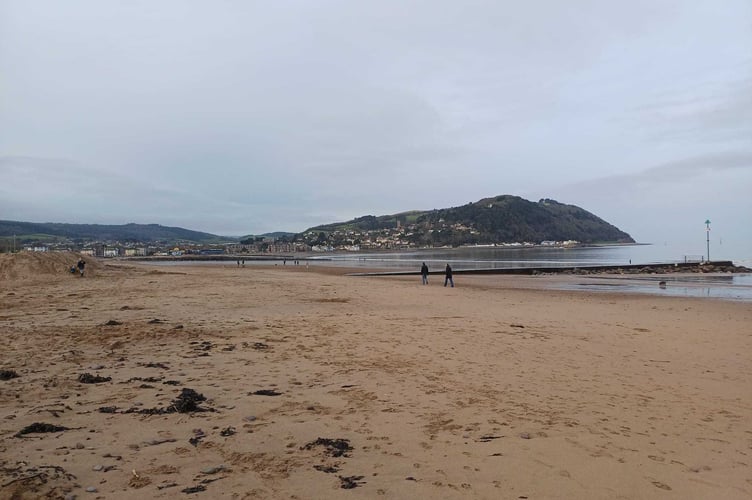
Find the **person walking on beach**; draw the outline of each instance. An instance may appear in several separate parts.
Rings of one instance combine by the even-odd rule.
[[[428,267],[424,261],[421,268],[422,282],[423,286],[428,284],[428,275],[429,271]]]
[[[85,262],[83,259],[79,259],[78,264],[77,262],[77,267],[80,273],[80,276],[83,277],[84,275]]]
[[[446,269],[445,272],[445,278],[444,287],[446,287],[448,282],[452,286],[450,287],[454,287],[453,279],[452,274],[452,270],[451,266],[447,263]]]

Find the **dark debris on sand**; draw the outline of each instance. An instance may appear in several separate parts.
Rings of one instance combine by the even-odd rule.
[[[206,491],[206,487],[203,485],[198,485],[191,487],[185,488],[180,492],[188,494],[201,492]]]
[[[317,465],[312,466],[317,470],[326,473],[335,473],[339,471],[339,468],[335,466]]]
[[[482,435],[478,440],[478,441],[483,442],[489,442],[493,440],[500,438],[504,436],[490,435]]]
[[[0,380],[4,381],[19,377],[19,375],[13,370],[0,370]]]
[[[163,377],[144,377],[146,378],[138,377],[132,377],[125,382],[128,383],[135,381],[139,381],[147,383],[155,383],[159,382],[163,380]]]
[[[282,394],[282,393],[275,391],[277,390],[269,389],[261,389],[263,390],[259,390],[249,393],[249,395],[273,396],[278,396]]]
[[[162,408],[157,408],[137,409],[133,408],[123,411],[118,411],[118,408],[114,406],[100,407],[98,412],[112,414],[116,413],[125,414],[134,413],[148,415],[159,415],[175,413],[184,413],[212,411],[217,411],[212,408],[204,408],[199,406],[199,403],[206,400],[205,396],[189,388],[183,388],[180,394],[169,406]]]
[[[193,433],[195,433],[193,437],[189,439],[189,443],[193,446],[196,447],[205,436],[206,438],[206,434],[203,430],[199,429],[194,429]]]
[[[78,376],[78,382],[86,384],[95,384],[100,383],[112,381],[112,377],[104,377],[97,375],[93,375],[89,373],[83,373]]]
[[[189,343],[193,346],[193,350],[207,351],[212,349],[214,347],[212,343],[209,341],[194,341]]]
[[[305,445],[302,449],[309,450],[317,446],[324,446],[328,454],[333,457],[349,457],[349,452],[354,450],[347,439],[337,439],[323,438],[319,437],[318,439]]]
[[[366,482],[362,481],[365,476],[338,476],[341,482],[340,488],[345,489],[352,489],[357,487]]]
[[[60,432],[64,431],[69,430],[69,428],[46,423],[34,423],[30,425],[25,427],[15,434],[16,438],[27,434],[36,433],[47,433]]]
[[[38,487],[51,482],[68,481],[76,480],[76,476],[68,472],[62,467],[55,465],[48,465],[30,466],[23,462],[17,462],[16,467],[12,468],[7,468],[3,467],[0,471],[8,477],[15,477],[13,479],[0,485],[0,490],[17,483],[17,489],[9,498],[32,498],[26,494],[39,492]],[[50,498],[57,493],[57,488],[53,488],[43,498]],[[34,496],[34,498],[41,498],[41,496]],[[56,497],[54,498],[62,498],[62,496]]]
[[[206,400],[205,396],[189,388],[183,388],[180,395],[178,397],[173,403],[171,407],[174,407],[176,412],[185,413],[199,411],[206,411],[199,407],[198,403]]]
[[[200,483],[195,486],[186,488],[180,491],[188,494],[206,491],[205,485],[225,478],[223,477],[219,477],[217,478],[207,479],[203,479]]]
[[[151,368],[158,368],[168,370],[169,368],[170,367],[165,364],[160,362],[151,362],[147,363],[139,363],[139,365],[144,367]]]

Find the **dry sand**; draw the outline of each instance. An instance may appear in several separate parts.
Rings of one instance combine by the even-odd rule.
[[[56,263],[0,255],[0,326],[3,336],[0,369],[15,371],[18,377],[0,381],[0,498],[218,498],[321,499],[327,498],[646,499],[749,499],[752,493],[752,304],[713,300],[530,289],[547,278],[456,275],[456,288],[443,288],[437,275],[424,287],[418,277],[341,277],[341,271],[300,266],[257,267],[213,266],[155,267],[90,262],[84,279],[64,273],[76,256],[59,257]],[[206,397],[195,407],[175,403],[184,388]],[[69,430],[17,434],[31,424],[52,424]],[[79,383],[79,375],[88,374],[112,378],[102,383]],[[182,493],[187,488],[206,489],[197,493]]]

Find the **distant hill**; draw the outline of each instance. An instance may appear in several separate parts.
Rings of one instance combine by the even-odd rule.
[[[310,228],[307,232],[363,231],[396,228],[397,224],[411,228],[405,237],[412,243],[423,245],[454,245],[577,240],[582,243],[635,243],[631,236],[593,214],[577,206],[564,204],[546,198],[534,203],[517,196],[502,195],[491,198],[486,198],[463,206],[425,211],[414,211],[382,216],[364,216],[346,222],[323,225]]]
[[[169,227],[156,224],[137,224],[133,223],[122,225],[75,224],[53,223],[39,223],[8,221],[0,221],[0,237],[6,238],[15,236],[20,243],[35,241],[57,241],[67,239],[71,240],[137,242],[176,242],[185,241],[201,243],[206,243],[222,241],[232,241],[233,238],[223,237],[207,233],[189,230],[178,227]]]
[[[576,240],[582,243],[635,243],[631,236],[586,210],[549,199],[532,202],[517,196],[501,195],[461,206],[427,211],[412,211],[380,216],[367,215],[349,221],[316,226],[300,234],[276,232],[238,238],[222,236],[180,228],[151,224],[100,225],[92,224],[39,223],[8,221],[0,221],[0,240],[9,241],[14,235],[18,245],[35,243],[69,241],[77,242],[108,241],[174,244],[188,242],[203,244],[256,240],[270,237],[290,241],[302,241],[319,244],[337,242],[328,236],[353,231],[361,233],[378,230],[393,230],[399,226],[407,230],[399,237],[414,245],[429,246],[554,241]]]
[[[278,231],[256,235],[252,235],[241,236],[237,238],[241,243],[267,238],[279,239],[283,238],[288,239],[293,238],[297,233]]]

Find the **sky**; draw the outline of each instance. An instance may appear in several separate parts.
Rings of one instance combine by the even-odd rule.
[[[0,0],[0,220],[112,224],[155,223],[227,235],[259,234],[274,231],[299,232],[316,225],[371,215],[457,206],[492,196],[511,193],[533,201],[548,197],[589,210],[643,242],[697,245],[700,255],[705,244],[705,219],[710,219],[714,241],[752,253],[752,3],[748,0],[532,0],[525,2],[457,0],[300,1],[206,0],[115,1],[99,0]]]

